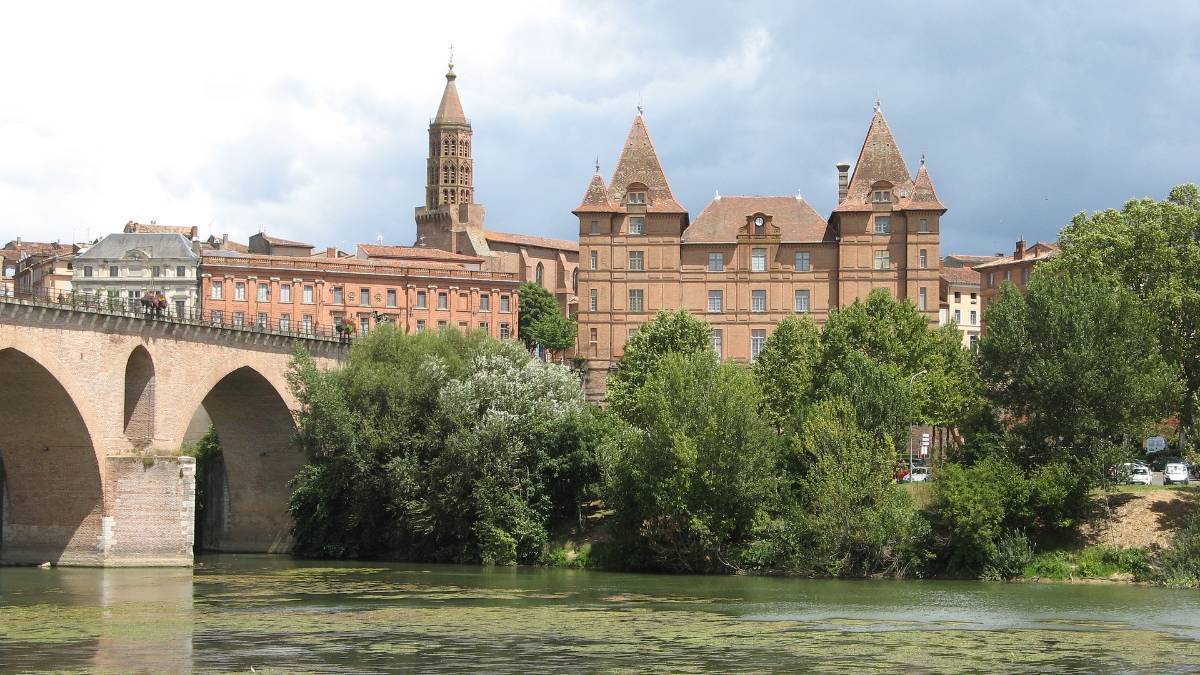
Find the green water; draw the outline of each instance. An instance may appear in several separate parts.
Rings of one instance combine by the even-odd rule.
[[[312,562],[261,556],[201,557],[195,570],[0,569],[0,669],[133,672],[292,671],[767,671],[976,671],[1185,672],[1200,669],[1200,592],[1117,585],[1040,585],[967,582],[861,581],[634,575],[584,571]]]

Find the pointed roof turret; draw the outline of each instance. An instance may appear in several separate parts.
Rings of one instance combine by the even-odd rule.
[[[577,213],[592,212],[609,212],[617,210],[608,197],[608,190],[599,172],[599,165],[597,160],[595,173],[593,174],[581,203],[573,212]]]
[[[433,121],[434,124],[453,124],[470,125],[464,113],[455,84],[456,75],[453,70],[453,62],[448,64],[449,69],[446,75],[447,83],[435,117]]]
[[[622,204],[629,184],[639,183],[647,187],[647,212],[671,212],[686,213],[686,211],[674,198],[640,111],[632,124],[609,186],[609,199],[616,205]]]
[[[938,197],[925,163],[924,157],[922,157],[921,163],[909,197],[901,200],[900,205],[902,209],[921,210],[932,210],[939,211],[944,213],[947,209]]]
[[[871,210],[869,199],[872,186],[881,180],[892,183],[894,194],[912,189],[912,180],[896,142],[884,117],[877,103],[870,125],[848,186],[847,197],[837,206],[836,211]]]

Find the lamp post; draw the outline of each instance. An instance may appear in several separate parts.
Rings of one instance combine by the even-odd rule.
[[[914,416],[910,412],[910,424],[908,444],[909,456],[909,463],[908,474],[909,482],[912,482],[913,468],[914,463],[913,454],[913,445],[912,441],[914,421]],[[910,378],[910,398],[912,395],[912,391],[915,385],[916,379],[926,374],[926,369],[913,374]]]

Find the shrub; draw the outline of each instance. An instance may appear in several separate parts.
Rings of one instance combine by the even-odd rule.
[[[1157,583],[1177,587],[1200,587],[1200,514],[1193,514],[1183,529],[1176,533],[1169,548],[1162,550],[1155,559],[1148,576]]]
[[[1024,571],[1024,576],[1032,578],[1042,578],[1058,580],[1070,579],[1074,574],[1074,567],[1062,552],[1049,552],[1036,555]]]
[[[951,569],[974,571],[982,571],[996,553],[996,543],[1005,528],[1006,522],[1021,519],[1011,517],[1020,513],[1027,499],[1024,480],[1019,468],[1004,459],[992,457],[969,467],[949,463],[943,467],[933,485],[933,508],[936,522],[946,544],[947,565]]]
[[[1034,560],[1034,553],[1032,545],[1024,532],[1015,530],[1006,530],[998,539],[981,576],[988,580],[1008,580],[1023,576],[1026,567]]]

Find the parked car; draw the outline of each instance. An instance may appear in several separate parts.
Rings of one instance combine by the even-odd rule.
[[[1126,481],[1129,484],[1152,485],[1152,474],[1148,466],[1137,464],[1133,464],[1128,471]]]
[[[1189,467],[1181,461],[1167,463],[1164,468],[1163,475],[1163,481],[1166,486],[1175,483],[1188,484],[1190,477]]]
[[[928,480],[929,475],[929,471],[928,467],[920,466],[914,466],[911,473],[905,476],[903,480],[906,482],[924,482]]]

